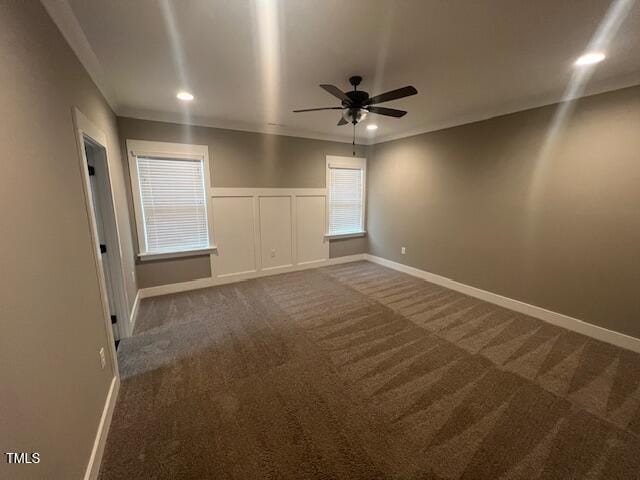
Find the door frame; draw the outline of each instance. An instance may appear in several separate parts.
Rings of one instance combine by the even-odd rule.
[[[73,107],[73,118],[80,169],[86,210],[90,226],[94,258],[99,285],[105,331],[108,344],[107,349],[111,357],[112,371],[118,382],[120,378],[113,332],[110,315],[108,295],[105,281],[105,277],[95,214],[89,172],[87,166],[87,158],[85,148],[85,138],[104,149],[106,157],[107,174],[110,186],[112,185],[111,177],[108,166],[110,157],[106,135],[78,109]],[[120,237],[115,220],[115,206],[112,200],[111,205],[114,214],[115,234],[118,241],[114,248],[120,261],[120,272],[124,272],[122,265],[122,257],[120,245]],[[122,314],[127,313],[128,299],[123,277],[115,281],[122,281],[122,296],[126,305]],[[115,302],[120,303],[119,295],[116,295]],[[127,323],[123,317],[119,323]],[[118,275],[117,268],[112,274]],[[122,330],[118,331],[122,338]]]

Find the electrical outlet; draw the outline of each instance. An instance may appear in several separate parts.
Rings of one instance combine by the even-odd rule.
[[[401,253],[402,255],[406,254],[406,247],[402,246],[404,247],[401,247]]]
[[[104,369],[106,364],[106,360],[105,356],[104,347],[100,349],[99,353],[101,364],[102,369]]]
[[[270,254],[271,258],[275,258],[276,256],[276,251],[275,249],[271,249],[271,250]]]

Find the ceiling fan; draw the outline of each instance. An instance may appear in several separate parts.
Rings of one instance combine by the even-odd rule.
[[[389,108],[374,106],[377,104],[410,96],[418,93],[416,89],[412,86],[407,86],[370,97],[367,91],[357,90],[358,85],[362,82],[362,76],[353,76],[349,78],[349,82],[354,88],[352,91],[344,92],[334,85],[326,84],[319,85],[324,90],[341,100],[341,107],[328,107],[294,110],[294,113],[325,110],[343,110],[342,117],[337,124],[339,126],[351,123],[355,125],[363,120],[370,113],[399,118],[407,114],[406,111]]]

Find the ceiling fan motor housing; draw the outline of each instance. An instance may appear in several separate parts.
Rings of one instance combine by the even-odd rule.
[[[369,98],[369,94],[365,91],[359,91],[355,90],[353,91],[345,92],[351,101],[351,106],[358,107],[362,107]],[[345,100],[343,100],[342,103],[343,106],[349,106]]]

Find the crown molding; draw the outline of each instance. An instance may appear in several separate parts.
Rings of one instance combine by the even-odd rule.
[[[633,74],[606,80],[589,87],[582,94],[569,98],[563,98],[556,94],[538,96],[501,105],[495,108],[480,110],[445,121],[435,122],[400,133],[380,136],[373,139],[368,145],[375,145],[391,141],[446,129],[465,125],[538,108],[546,107],[601,94],[613,91],[640,85],[640,71]]]
[[[352,140],[351,136],[344,136],[299,129],[287,126],[257,124],[219,119],[202,116],[188,116],[173,112],[164,112],[120,106],[115,93],[109,86],[103,69],[85,34],[67,0],[40,0],[45,8],[94,82],[116,114],[121,117],[224,129],[346,143],[350,144]],[[440,121],[429,122],[419,127],[403,132],[388,135],[372,134],[370,136],[356,135],[356,144],[369,146],[463,125],[482,121],[497,117],[586,97],[633,86],[640,85],[640,71],[629,75],[605,80],[589,86],[583,93],[574,98],[564,99],[558,94],[541,95],[471,112],[452,118]]]
[[[557,94],[538,96],[501,105],[495,108],[475,111],[449,120],[428,123],[420,127],[403,132],[394,134],[368,137],[356,136],[356,145],[372,146],[391,141],[483,121],[498,117],[579,99],[640,85],[640,71],[630,75],[607,80],[587,88],[586,92],[572,98],[562,99]],[[162,112],[140,109],[123,108],[118,112],[118,116],[147,120],[241,131],[306,138],[344,143],[352,143],[352,138],[333,135],[281,126],[260,125],[201,117],[187,117],[183,114]]]
[[[287,126],[261,125],[235,121],[217,119],[199,116],[192,116],[181,113],[167,112],[162,112],[135,108],[121,107],[117,113],[118,116],[144,120],[154,121],[184,125],[215,128],[219,129],[241,131],[311,139],[351,144],[352,138],[292,128]],[[366,139],[356,137],[356,146],[361,145],[371,145]]]
[[[115,94],[108,84],[104,70],[101,65],[72,9],[66,0],[40,0],[44,7],[83,66],[114,112],[117,112],[118,102]]]

